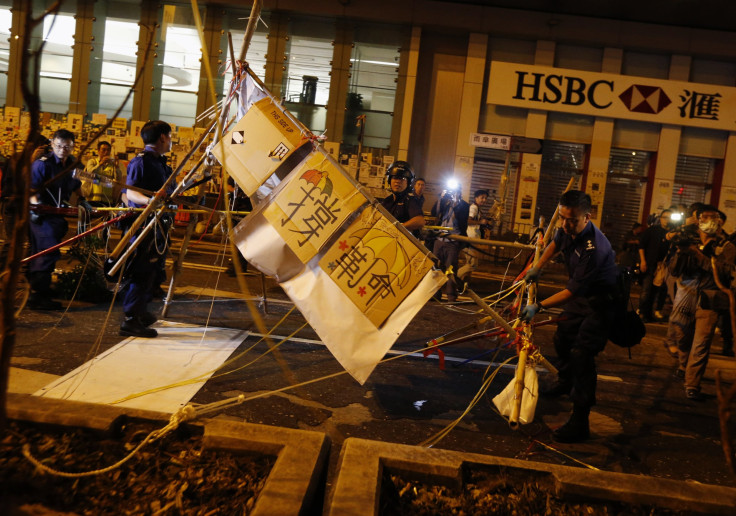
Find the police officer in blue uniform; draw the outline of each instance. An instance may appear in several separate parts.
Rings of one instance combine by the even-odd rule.
[[[125,318],[120,327],[120,335],[148,338],[157,337],[157,331],[149,326],[157,320],[156,316],[147,310],[147,306],[153,295],[166,256],[169,224],[167,220],[160,220],[153,231],[149,232],[144,241],[139,244],[133,257],[129,258],[132,263],[126,264],[125,273],[126,284],[123,293],[123,306]],[[165,122],[157,120],[147,122],[142,128],[140,133],[145,145],[144,151],[131,160],[127,168],[126,184],[150,191],[158,191],[173,172],[164,155],[171,150],[171,126]],[[126,191],[129,207],[143,207],[151,202],[152,197],[132,189]]]
[[[422,208],[416,197],[409,195],[411,191],[410,186],[414,178],[414,174],[408,162],[404,161],[395,161],[388,168],[386,174],[391,194],[382,200],[382,206],[410,231],[416,236],[425,223]]]
[[[568,268],[569,279],[564,289],[541,301],[525,306],[520,315],[521,319],[526,322],[545,309],[564,304],[562,316],[554,336],[554,346],[561,363],[557,385],[542,395],[553,396],[569,394],[573,402],[573,411],[567,423],[553,432],[553,438],[559,442],[579,442],[589,438],[589,411],[596,401],[595,395],[597,378],[595,356],[605,347],[613,320],[614,311],[619,295],[617,285],[617,268],[615,264],[615,255],[608,240],[590,220],[591,197],[582,191],[572,190],[563,194],[559,202],[559,216],[561,224],[553,240],[544,251],[537,265],[529,270],[524,278],[528,281],[536,280],[542,267],[560,251]]]
[[[81,193],[81,181],[75,178],[69,169],[76,160],[71,155],[74,145],[75,134],[67,130],[62,129],[55,132],[51,140],[51,151],[33,162],[31,166],[31,204],[36,206],[32,207],[30,215],[30,242],[32,255],[61,243],[68,229],[68,224],[63,215],[51,212],[53,208],[60,208],[65,206],[74,192],[77,196],[78,204],[88,211],[93,210]],[[60,310],[62,305],[52,299],[51,282],[56,263],[61,256],[60,250],[56,250],[30,261],[28,277],[32,292],[28,304],[31,309],[46,310]],[[66,170],[65,174],[52,181],[49,181]]]

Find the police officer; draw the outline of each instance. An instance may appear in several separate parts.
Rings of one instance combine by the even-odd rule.
[[[144,241],[138,246],[130,264],[126,266],[126,276],[127,284],[123,292],[123,306],[125,318],[120,327],[120,335],[148,338],[157,337],[157,331],[149,326],[157,320],[156,316],[147,310],[147,304],[151,300],[165,260],[168,241],[168,225],[160,220],[153,231],[149,232]],[[150,191],[158,191],[173,172],[164,155],[171,150],[171,126],[165,122],[156,120],[147,122],[142,128],[140,133],[145,145],[144,151],[131,160],[127,168],[126,184]],[[127,189],[128,206],[133,207],[143,207],[151,202],[152,198],[136,190]]]
[[[31,189],[33,193],[30,198],[31,206],[30,242],[32,254],[51,248],[62,241],[68,229],[68,224],[63,215],[58,213],[53,213],[52,209],[63,207],[69,200],[72,193],[77,195],[79,206],[90,212],[92,208],[81,194],[81,182],[68,170],[76,160],[71,155],[74,145],[75,134],[62,128],[54,133],[51,140],[51,151],[33,162],[31,169]],[[28,304],[31,309],[46,310],[58,310],[62,308],[61,304],[52,299],[51,282],[56,263],[61,256],[60,250],[56,250],[30,261],[28,276],[32,291]],[[49,181],[61,174],[66,168],[67,172],[53,181]]]
[[[554,336],[554,346],[561,363],[557,385],[542,395],[553,396],[569,394],[573,402],[573,412],[567,423],[553,432],[553,438],[560,442],[579,442],[589,438],[589,411],[596,401],[595,395],[597,378],[595,357],[604,347],[608,339],[618,295],[615,255],[608,240],[590,220],[591,197],[582,191],[572,190],[562,195],[559,202],[559,217],[562,224],[551,243],[545,249],[537,265],[526,272],[525,281],[537,280],[541,269],[556,253],[561,252],[568,270],[569,279],[564,289],[541,301],[525,306],[520,315],[521,319],[526,322],[545,309],[564,304],[562,316]]]
[[[407,230],[411,231],[416,235],[421,228],[425,225],[425,220],[422,212],[422,208],[415,197],[410,195],[410,185],[415,176],[408,162],[404,161],[396,161],[388,167],[386,174],[391,194],[382,200],[382,206],[388,210]]]

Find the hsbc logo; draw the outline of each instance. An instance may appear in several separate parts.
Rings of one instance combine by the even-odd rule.
[[[632,85],[619,95],[620,100],[622,101],[629,111],[640,113],[656,114],[672,103],[662,88],[654,86],[638,85]]]
[[[558,104],[573,106],[587,104],[601,110],[605,109],[611,106],[614,93],[614,81],[602,79],[590,82],[586,82],[583,78],[566,75],[535,73],[517,71],[516,93],[512,98],[550,104]],[[638,85],[633,85],[617,96],[629,111],[637,113],[657,114],[672,103],[662,88],[656,86]]]
[[[517,71],[517,78],[516,93],[512,98],[544,103],[578,106],[587,103],[598,109],[607,109],[611,104],[610,98],[614,86],[613,81],[600,79],[589,84],[582,78],[564,75],[536,73]]]

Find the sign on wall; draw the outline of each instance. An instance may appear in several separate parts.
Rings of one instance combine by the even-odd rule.
[[[552,111],[557,111],[601,117],[628,119],[667,124],[726,130],[736,130],[736,88],[719,85],[694,83],[539,66],[493,61],[491,66],[487,102],[493,104]]]

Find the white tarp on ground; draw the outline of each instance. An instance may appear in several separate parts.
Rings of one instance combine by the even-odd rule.
[[[132,394],[140,393],[188,380],[198,378],[198,382],[150,393],[121,402],[115,406],[127,407],[171,413],[186,405],[217,368],[222,365],[247,336],[249,332],[241,330],[200,326],[162,321],[155,326],[159,334],[156,339],[128,338],[73,371],[34,393],[39,396],[103,404],[111,404]]]

